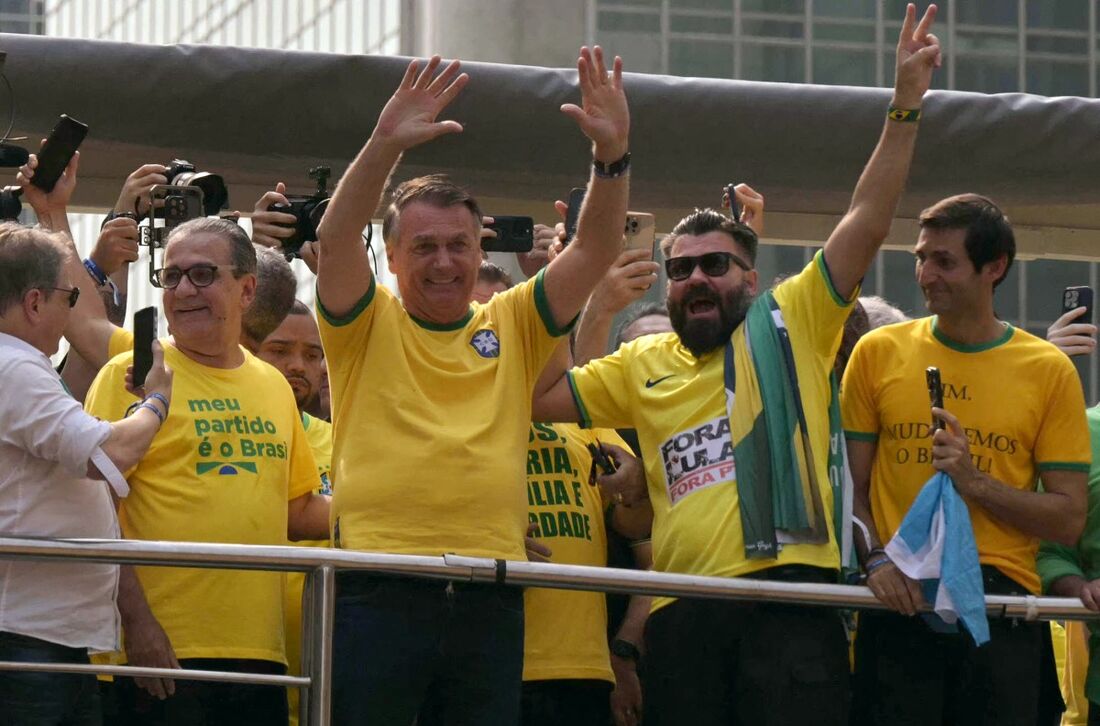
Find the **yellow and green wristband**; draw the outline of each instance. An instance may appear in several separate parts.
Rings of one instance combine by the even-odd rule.
[[[887,113],[887,117],[891,120],[899,122],[915,122],[919,120],[921,112],[920,109],[904,109],[893,106],[890,106]]]

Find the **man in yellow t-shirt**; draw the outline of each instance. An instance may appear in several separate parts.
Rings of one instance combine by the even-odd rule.
[[[1053,675],[1047,624],[992,619],[989,643],[977,649],[967,633],[944,633],[912,615],[924,601],[919,584],[905,576],[881,549],[894,535],[924,484],[939,470],[948,473],[968,506],[987,594],[1040,594],[1035,555],[1041,538],[1069,545],[1076,542],[1084,525],[1087,477],[1091,456],[1082,389],[1072,362],[1051,344],[996,319],[993,289],[1006,275],[1015,254],[1014,235],[1007,219],[990,200],[971,193],[945,199],[920,213],[921,230],[915,247],[916,279],[934,316],[878,328],[861,339],[854,349],[843,382],[843,413],[855,493],[853,515],[867,526],[866,539],[857,538],[874,595],[898,613],[867,612],[861,616],[856,647],[857,698],[867,699],[866,710],[874,724],[970,723],[1033,724],[1040,720],[1040,683]],[[925,370],[934,365],[942,376],[945,410],[930,408]],[[933,414],[946,425],[934,430]],[[1056,682],[1045,685],[1056,694]]]
[[[574,243],[534,278],[482,305],[469,303],[481,261],[481,213],[473,197],[442,176],[420,177],[398,187],[382,221],[386,252],[401,298],[377,285],[361,235],[402,152],[438,136],[462,130],[458,122],[434,120],[468,81],[456,60],[438,73],[440,59],[411,63],[400,86],[381,113],[373,133],[343,177],[319,227],[318,312],[332,389],[334,498],[333,537],[335,547],[434,556],[450,553],[513,560],[525,558],[526,504],[523,483],[531,394],[540,370],[619,251],[628,195],[628,113],[618,58],[609,74],[600,51],[583,50],[579,60],[582,106],[562,107],[593,143],[593,171]],[[478,584],[387,578],[347,571],[338,576],[333,669],[333,718],[338,723],[516,723],[519,716],[523,645],[523,601],[519,590]]]
[[[119,509],[123,535],[137,539],[276,544],[292,539],[323,537],[328,529],[328,498],[316,495],[317,472],[291,389],[281,374],[240,347],[241,314],[255,293],[255,253],[249,239],[234,223],[202,218],[182,225],[170,235],[157,279],[165,290],[163,306],[173,336],[164,342],[166,364],[175,371],[175,404],[144,459],[126,475],[132,491]],[[119,595],[127,660],[133,665],[279,673],[285,669],[283,634],[283,577],[280,573],[206,569],[124,567]],[[237,724],[285,723],[287,708],[283,690],[263,687],[154,679],[119,679],[116,684],[121,722],[147,725],[206,723],[232,715]],[[133,356],[124,353],[103,367],[87,396],[86,409],[103,419],[122,416],[134,398],[118,392]]]
[[[531,587],[524,593],[525,627],[522,723],[526,726],[561,723],[608,724],[611,717],[609,695],[615,682],[607,639],[606,593]],[[627,445],[614,430],[585,430],[574,424],[531,424],[527,456],[527,500],[531,535],[551,551],[549,561],[559,564],[607,566],[608,552],[604,501],[596,480],[604,471],[594,465],[589,446],[618,447],[627,469],[616,474],[644,479],[639,462],[626,453]],[[612,526],[619,532],[637,518],[624,506],[614,506],[609,515]]]
[[[309,309],[299,301],[295,300],[283,322],[265,338],[257,353],[258,358],[270,364],[284,376],[291,387],[300,413],[306,437],[318,468],[318,477],[315,488],[316,494],[331,495],[332,428],[330,423],[311,416],[305,410],[318,397],[325,365],[323,350],[317,325]],[[285,634],[288,675],[300,675],[302,597],[305,574],[293,572],[286,575],[285,600]],[[299,692],[297,688],[287,688],[291,726],[296,726],[298,719]],[[330,547],[328,538],[321,540],[306,540],[296,543],[303,546]]]
[[[783,369],[798,382],[769,383],[766,401],[753,417],[745,416],[746,404],[766,395],[754,356],[743,322],[757,288],[755,231],[712,210],[698,211],[682,220],[662,243],[668,280],[668,308],[675,333],[645,336],[575,370],[535,400],[535,420],[580,421],[587,425],[636,428],[645,462],[653,519],[654,568],[660,571],[700,575],[833,582],[840,563],[832,522],[832,495],[828,474],[830,375],[844,324],[862,278],[889,229],[918,134],[915,119],[940,54],[937,40],[928,33],[935,9],[917,25],[914,6],[909,6],[899,45],[894,100],[878,144],[854,192],[851,207],[821,251],[801,273],[780,283],[772,292],[779,311],[766,315],[760,335],[784,322],[789,341]],[[792,723],[847,724],[848,673],[845,634],[835,611],[710,600],[670,600],[657,598],[646,626],[645,719],[653,724]],[[812,537],[801,534],[804,528],[780,528],[766,502],[775,500],[755,487],[741,492],[742,481],[761,480],[760,465],[768,453],[803,472],[804,501],[814,500]],[[801,443],[734,461],[734,447],[758,429],[765,409],[782,416],[787,395],[802,398]],[[764,524],[751,539],[743,535],[745,522]]]

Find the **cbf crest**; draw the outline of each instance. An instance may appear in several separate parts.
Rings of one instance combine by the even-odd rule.
[[[495,358],[500,356],[500,343],[499,339],[494,331],[489,329],[481,329],[476,332],[471,339],[470,344],[481,357],[488,358]]]

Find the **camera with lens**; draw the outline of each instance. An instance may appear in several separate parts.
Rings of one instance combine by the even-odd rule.
[[[289,258],[299,255],[300,249],[305,243],[317,241],[317,230],[331,197],[327,189],[331,171],[330,167],[318,166],[309,170],[309,177],[317,182],[315,194],[308,196],[287,196],[288,204],[275,203],[269,206],[267,210],[289,214],[295,217],[294,233],[282,241],[282,251]]]
[[[188,161],[174,158],[167,166],[166,176],[169,186],[188,187],[198,188],[202,193],[203,215],[208,216],[217,215],[220,210],[228,207],[228,192],[222,176],[213,173],[197,171],[196,166]]]

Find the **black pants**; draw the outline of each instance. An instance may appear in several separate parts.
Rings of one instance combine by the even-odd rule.
[[[647,725],[729,726],[786,726],[791,724],[846,725],[848,719],[849,671],[845,633],[839,615],[831,609],[758,603],[681,599],[651,614],[646,625],[646,681],[644,721]],[[835,576],[815,568],[785,568],[776,571],[795,571],[802,581],[835,582]]]
[[[1058,692],[1047,623],[998,618],[990,618],[990,641],[978,649],[967,632],[948,634],[933,632],[921,616],[909,617],[894,613],[868,611],[861,614],[856,642],[855,706],[857,726],[876,724],[895,726],[953,725],[966,726],[1034,726],[1038,723],[1051,723],[1050,691]],[[986,594],[1027,594],[1027,590],[992,567],[983,567]]]
[[[563,679],[559,680],[525,681],[522,688],[522,726],[607,726],[611,723],[610,704],[611,682],[589,679]]]
[[[0,671],[0,726],[100,726],[100,700],[94,675],[7,671]],[[72,648],[23,635],[0,632],[0,660],[23,662],[85,664],[89,662],[86,649]]]
[[[104,723],[108,726],[285,726],[288,722],[288,708],[285,687],[200,681],[175,680],[175,694],[162,701],[139,688],[130,677],[117,678],[108,688],[113,696],[104,700]],[[259,673],[280,675],[285,673],[285,666],[267,661],[240,659],[182,659],[179,664],[185,669]]]

